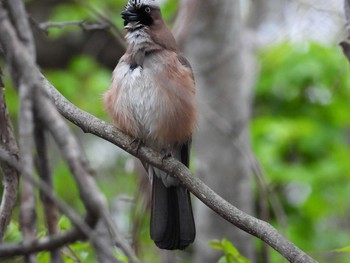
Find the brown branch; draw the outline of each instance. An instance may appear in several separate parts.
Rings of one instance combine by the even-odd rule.
[[[24,82],[23,79],[19,79],[19,96],[20,100],[19,127],[19,138],[20,154],[24,169],[22,171],[23,174],[28,177],[34,177],[34,164],[32,148],[33,150],[33,108],[32,91],[34,86],[29,83]],[[36,209],[36,205],[35,188],[30,184],[22,184],[21,194],[20,223],[24,238],[25,241],[29,242],[35,239],[36,235],[36,224],[37,220]],[[35,255],[25,255],[25,263],[32,263],[36,262]]]
[[[22,160],[24,169],[22,169],[23,175],[27,177],[34,177],[34,169],[32,147],[33,149],[33,117],[32,90],[33,86],[27,85],[22,82],[22,84],[19,88],[20,97],[20,101],[19,134],[20,155]],[[37,219],[36,210],[35,188],[30,184],[22,184],[20,215],[20,223],[24,238],[25,241],[31,241],[35,239],[36,235],[36,223]],[[36,260],[34,255],[26,255],[25,262],[30,263],[35,262]]]
[[[87,217],[85,222],[76,212],[62,201],[56,197],[54,192],[51,187],[42,180],[38,180],[21,172],[23,171],[22,162],[20,162],[16,159],[10,156],[8,152],[2,148],[0,148],[0,159],[21,173],[22,177],[27,183],[37,187],[51,202],[55,203],[61,212],[67,216],[75,227],[76,228],[64,234],[57,234],[48,238],[44,238],[30,242],[25,242],[21,244],[4,244],[0,246],[0,258],[5,257],[23,255],[44,250],[51,250],[64,245],[75,242],[75,241],[85,239],[85,237],[89,237],[90,239],[94,239],[92,229],[95,225]]]
[[[27,81],[24,77],[20,76],[15,78],[19,94],[19,99],[20,103],[18,124],[19,128],[19,142],[20,154],[23,165],[22,174],[27,177],[34,177],[34,162],[32,149],[34,144],[34,130],[33,121],[34,117],[33,110],[33,97],[34,84],[32,80]],[[34,240],[36,236],[36,221],[37,223],[35,189],[32,184],[22,184],[20,214],[20,224],[23,236],[25,242],[30,242]],[[20,40],[24,45],[30,57],[34,60],[35,58],[35,48],[32,34],[26,16],[24,5],[21,0],[6,0],[6,6],[9,11],[9,15],[14,26],[15,32],[12,32],[12,36],[17,35]],[[26,254],[24,260],[27,263],[32,263],[36,262],[36,256],[33,254]],[[18,68],[18,64],[12,64],[11,74],[15,75]]]
[[[38,112],[38,117],[47,125],[46,128],[50,131],[57,143],[71,171],[74,176],[79,188],[80,196],[95,225],[98,218],[101,217],[105,219],[113,236],[114,240],[118,240],[119,246],[132,262],[137,262],[138,260],[126,241],[120,242],[118,238],[119,234],[113,226],[113,223],[107,218],[110,218],[107,207],[107,203],[104,197],[98,188],[90,173],[87,162],[83,157],[84,156],[76,139],[72,135],[68,126],[63,120],[49,99],[42,96],[36,96],[36,105],[40,105],[40,112]],[[109,257],[110,261],[114,255],[112,253],[108,254],[111,250],[107,250],[108,246],[100,244],[106,242],[102,239],[95,237],[93,240],[94,245],[103,252],[103,255]],[[109,262],[105,256],[103,262]]]
[[[1,167],[3,172],[3,194],[1,202],[0,211],[0,242],[1,242],[7,226],[9,224],[13,210],[16,204],[18,188],[19,180],[19,176],[17,171],[4,162],[0,162]],[[14,158],[18,158],[18,147],[13,131],[12,124],[7,111],[6,103],[4,93],[4,85],[2,81],[2,73],[0,67],[0,142],[7,151],[9,151]]]
[[[118,262],[110,252],[108,248],[110,244],[105,240],[98,236],[90,226],[94,227],[94,225],[88,217],[85,223],[76,212],[55,196],[54,191],[44,181],[35,179],[31,177],[27,177],[23,173],[24,180],[30,184],[39,188],[40,190],[50,201],[55,203],[62,212],[69,218],[76,228],[64,234],[57,234],[37,240],[33,240],[32,242],[26,242],[18,244],[5,244],[0,247],[0,258],[21,255],[26,255],[29,253],[33,253],[45,250],[54,250],[61,246],[81,240],[87,237],[92,240],[93,244],[98,251],[103,263]],[[23,168],[19,162],[11,157],[4,149],[0,148],[0,160],[4,161],[21,172]],[[126,255],[134,256],[130,251],[126,251]],[[122,244],[121,249],[125,249],[126,244]],[[139,262],[135,259],[131,258],[131,262]]]
[[[24,3],[20,0],[5,0],[5,5],[9,11],[9,15],[11,20],[14,25],[17,34],[22,43],[23,43],[28,50],[29,55],[35,60],[36,56],[36,52],[35,47],[34,40],[27,17],[27,12],[26,14]]]
[[[51,174],[50,164],[48,156],[47,145],[47,135],[41,124],[40,120],[36,120],[34,134],[36,147],[38,156],[37,155],[36,163],[37,169],[40,177],[48,186],[51,191],[53,191],[52,172]],[[58,213],[56,203],[51,200],[40,190],[40,197],[43,204],[44,213],[48,230],[50,236],[57,234],[58,230]],[[54,249],[50,251],[51,257],[51,263],[62,263],[62,258],[59,249]]]
[[[137,157],[175,176],[193,193],[203,202],[222,217],[234,225],[251,234],[261,239],[275,249],[282,255],[291,262],[315,262],[314,260],[298,248],[284,237],[268,223],[257,219],[239,210],[234,206],[223,199],[207,186],[198,178],[192,175],[184,165],[172,158],[164,159],[162,155],[142,145],[138,150],[131,146],[133,139],[117,130],[111,125],[71,105],[43,76],[41,80],[41,85],[46,87],[50,92],[52,98],[61,114],[87,132],[94,134],[111,142]],[[4,32],[3,23],[0,23],[0,40]],[[26,56],[21,55],[21,59]],[[10,49],[11,45],[6,48]],[[29,70],[29,68],[24,69]]]
[[[34,141],[33,132],[34,129],[33,124],[33,102],[32,97],[34,84],[31,80],[27,81],[22,78],[15,78],[18,89],[20,102],[19,123],[19,143],[20,153],[23,164],[23,175],[27,177],[34,177],[34,163],[32,150]],[[25,10],[23,2],[20,0],[6,0],[5,2],[6,6],[9,11],[9,15],[15,28],[15,32],[12,32],[12,36],[17,35],[20,40],[24,45],[30,57],[35,61],[35,47],[33,37],[27,18],[27,14]],[[25,242],[29,242],[35,239],[36,233],[36,211],[35,188],[30,184],[24,182],[22,185],[21,201],[20,216],[20,222]],[[36,257],[32,253],[25,256],[24,262],[31,263],[36,261]],[[14,62],[12,65],[11,72],[13,76],[16,75],[17,66]]]
[[[291,262],[316,262],[313,259],[288,240],[269,224],[263,221],[257,219],[241,211],[218,195],[198,178],[191,174],[189,170],[184,165],[172,158],[164,159],[162,155],[156,152],[151,149],[141,145],[137,151],[132,145],[134,139],[117,130],[111,125],[99,119],[92,115],[77,108],[66,99],[42,76],[43,85],[50,91],[52,98],[61,114],[73,123],[80,127],[85,132],[90,133],[100,137],[118,146],[138,158],[151,164],[156,167],[176,176],[185,186],[205,204],[214,211],[229,222],[248,233],[252,234],[268,244]]]
[[[83,154],[80,149],[80,146],[67,125],[53,106],[51,102],[47,97],[37,94],[36,99],[36,105],[40,105],[40,112],[38,107],[36,110],[38,116],[53,136],[59,147],[65,160],[69,167],[71,172],[75,178],[78,186],[81,199],[88,212],[89,220],[95,225],[102,212],[102,209],[106,207],[106,201],[104,197],[98,189],[88,169],[86,160],[82,159]],[[103,252],[104,258],[104,262],[117,262],[113,255],[112,248],[113,247],[104,245],[106,241],[95,235],[92,239],[94,246]]]
[[[39,23],[36,21],[31,17],[30,18],[31,22],[39,29],[43,31],[44,31],[44,33],[48,34],[49,29],[54,28],[63,28],[71,26],[77,26],[86,31],[95,30],[103,30],[111,28],[110,24],[104,22],[100,23],[91,23],[85,20],[77,21],[54,22],[47,22]]]
[[[85,206],[88,213],[86,219],[89,224],[95,225],[98,219],[106,208],[106,201],[103,195],[99,191],[81,151],[79,144],[66,123],[58,113],[53,104],[42,88],[39,81],[40,74],[32,58],[28,52],[18,40],[14,31],[6,16],[6,11],[0,9],[0,41],[6,52],[7,63],[12,66],[13,78],[16,83],[30,83],[33,88],[33,100],[35,107],[35,113],[38,118],[54,137],[69,167],[77,182],[81,198]],[[99,236],[93,235],[89,235],[93,243],[104,255],[104,262],[117,262],[113,254],[112,247],[104,245],[104,241]],[[136,259],[130,258],[131,262],[136,262]],[[24,172],[27,168],[23,166],[22,171]],[[26,172],[25,177],[31,178]],[[88,235],[89,230],[83,233]]]
[[[2,244],[0,247],[0,258],[15,257],[32,253],[37,253],[37,252],[54,250],[58,247],[62,247],[78,241],[80,240],[84,240],[85,236],[77,229],[74,229],[65,233],[64,233],[42,238],[34,241],[35,242],[30,242],[15,244]]]
[[[76,2],[83,6],[89,11],[102,21],[103,23],[107,23],[113,30],[115,34],[114,35],[120,46],[123,47],[124,51],[126,48],[126,44],[124,40],[124,35],[120,30],[113,22],[113,21],[90,5],[86,2],[81,0],[75,0],[75,2]]]

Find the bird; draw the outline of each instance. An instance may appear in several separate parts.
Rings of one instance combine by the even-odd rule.
[[[125,38],[127,45],[126,52],[120,59],[112,74],[111,86],[103,95],[104,107],[112,122],[118,129],[132,137],[136,138],[149,147],[163,154],[165,158],[171,156],[189,167],[191,140],[197,126],[196,90],[193,71],[189,62],[180,52],[174,37],[162,17],[160,7],[156,0],[129,0],[121,14],[126,32]],[[160,248],[169,250],[184,249],[194,242],[196,234],[196,230],[189,191],[174,176],[143,162],[145,168],[152,183],[152,194],[150,228],[150,235],[156,246]]]

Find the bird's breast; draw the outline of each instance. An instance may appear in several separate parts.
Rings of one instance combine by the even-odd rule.
[[[106,109],[112,117],[116,126],[130,135],[136,137],[141,138],[147,141],[164,143],[183,142],[189,139],[196,124],[196,116],[194,95],[194,83],[190,72],[181,66],[177,59],[176,60],[171,57],[166,60],[155,56],[154,58],[146,58],[142,67],[131,68],[129,64],[122,59],[114,71],[111,88],[105,95],[104,100]]]

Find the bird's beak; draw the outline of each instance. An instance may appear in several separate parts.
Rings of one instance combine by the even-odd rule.
[[[125,9],[121,14],[122,18],[128,23],[129,22],[134,22],[139,21],[139,18],[137,13],[135,9],[133,8],[127,8],[129,9]]]

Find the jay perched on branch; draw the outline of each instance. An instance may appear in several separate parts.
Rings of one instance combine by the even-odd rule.
[[[113,73],[111,87],[104,95],[104,105],[115,126],[127,134],[138,139],[150,147],[164,154],[165,157],[171,156],[179,160],[188,167],[189,163],[191,137],[196,125],[197,120],[195,96],[195,85],[193,73],[189,62],[180,54],[175,39],[163,20],[159,6],[155,0],[130,0],[121,14],[127,31],[126,40],[128,46],[126,52],[121,58]],[[195,240],[195,226],[189,192],[176,178],[148,164],[143,163],[152,182],[152,202],[150,231],[152,239],[159,248],[172,250],[185,248]]]

